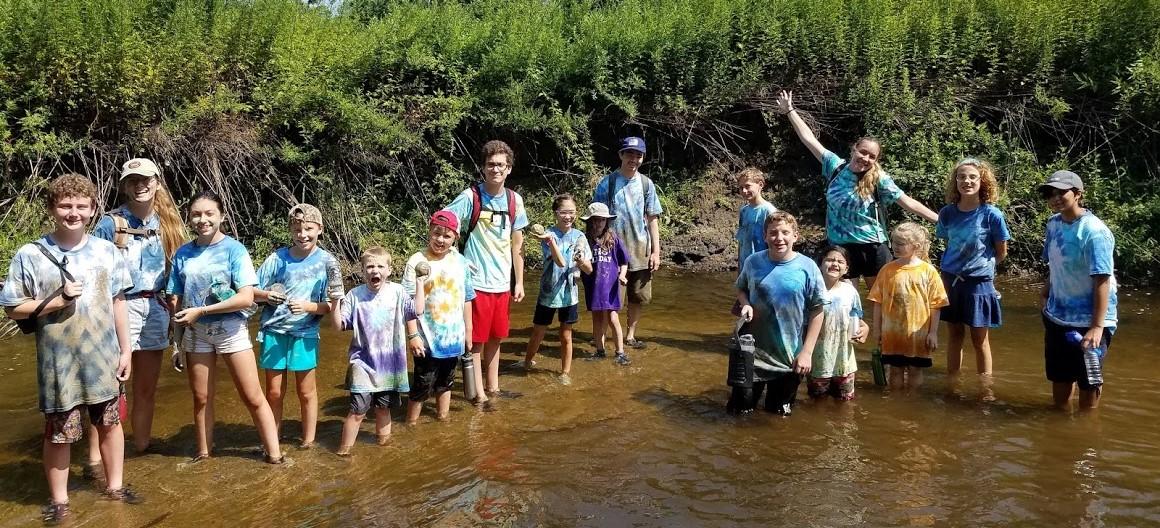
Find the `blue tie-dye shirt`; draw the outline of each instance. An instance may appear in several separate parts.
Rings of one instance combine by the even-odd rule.
[[[166,290],[167,294],[180,296],[182,303],[178,310],[215,304],[221,300],[213,296],[211,291],[215,284],[219,284],[236,292],[243,287],[256,285],[258,281],[249,253],[241,243],[232,237],[225,236],[222,240],[204,247],[195,241],[189,242],[179,248],[174,257],[171,272]],[[235,318],[244,319],[249,315],[243,311],[227,313],[202,315],[197,322],[210,323]]]
[[[541,240],[541,248],[543,256],[543,272],[541,276],[538,304],[551,308],[562,308],[579,304],[579,293],[577,283],[579,268],[574,259],[577,250],[586,258],[591,259],[591,252],[586,236],[578,229],[572,228],[565,235],[557,227],[553,226],[546,230],[555,239],[566,266],[560,268],[552,257],[550,248],[545,240]]]
[[[627,178],[617,170],[602,179],[598,184],[594,193],[593,202],[606,203],[616,216],[612,221],[612,229],[622,243],[628,257],[628,271],[637,271],[649,268],[648,259],[652,251],[650,235],[648,229],[648,216],[660,216],[663,211],[658,195],[658,191],[654,182],[647,191],[643,183],[644,175],[639,173],[631,179]],[[612,185],[612,193],[609,193],[609,185]],[[608,203],[610,195],[612,203]]]
[[[280,248],[270,255],[257,270],[259,289],[268,290],[274,284],[282,284],[285,288],[287,300],[304,300],[318,303],[327,301],[329,288],[328,269],[338,264],[334,256],[317,246],[310,254],[300,260],[293,257],[289,248]],[[258,341],[262,341],[265,332],[297,337],[318,338],[321,315],[312,313],[292,314],[286,301],[277,306],[265,306],[262,311],[260,328],[258,334]]]
[[[529,223],[522,197],[515,192],[514,201],[515,207],[514,220],[508,213],[508,201],[506,188],[495,196],[488,195],[482,184],[477,184],[480,190],[481,210],[475,229],[469,236],[468,232],[473,206],[473,196],[470,188],[463,191],[445,208],[458,218],[461,237],[467,237],[463,250],[463,255],[472,267],[473,288],[478,291],[493,293],[510,292],[513,261],[511,250],[512,232],[524,229]]]
[[[947,247],[940,262],[941,271],[965,277],[982,278],[993,278],[995,274],[995,245],[1000,242],[1010,240],[1011,236],[1003,213],[991,204],[983,204],[971,211],[962,212],[956,204],[948,204],[940,210],[936,227],[936,236],[947,240]]]
[[[738,269],[740,270],[748,256],[754,253],[768,248],[764,236],[764,225],[766,218],[778,210],[769,202],[763,201],[755,206],[747,204],[740,209],[738,228],[735,237],[738,243],[739,250]]]
[[[45,413],[65,412],[79,405],[103,403],[117,397],[120,383],[115,378],[121,351],[113,319],[112,299],[128,290],[132,284],[122,253],[110,242],[90,236],[77,246],[67,251],[61,250],[48,235],[38,240],[69,272],[83,287],[81,295],[68,307],[39,316],[36,322],[36,343],[40,410]],[[15,307],[35,299],[45,299],[63,285],[61,270],[31,244],[24,244],[13,257],[0,296],[0,306]]]
[[[793,361],[801,350],[809,317],[810,311],[827,305],[830,301],[820,269],[814,261],[801,254],[796,254],[786,262],[770,261],[768,249],[753,254],[746,260],[735,284],[737,289],[747,292],[750,303],[753,307],[753,318],[749,325],[756,344],[755,365],[758,370],[766,373],[789,372]]]
[[[859,177],[846,166],[830,181],[832,175],[845,161],[827,149],[822,156],[822,174],[826,181],[830,182],[826,190],[827,209],[826,214],[827,239],[834,244],[861,243],[878,243],[887,241],[887,235],[877,216],[876,200],[880,198],[886,206],[894,203],[905,195],[885,171],[881,171],[876,192],[869,197],[864,198],[857,192],[856,187]]]
[[[1110,291],[1107,311],[1104,317],[1104,326],[1114,331],[1117,324],[1117,285],[1115,281],[1113,256],[1115,243],[1114,236],[1108,227],[1093,214],[1085,210],[1081,216],[1071,223],[1064,220],[1061,214],[1052,215],[1047,224],[1043,257],[1049,262],[1049,295],[1044,312],[1046,316],[1057,324],[1074,327],[1089,327],[1092,321],[1094,284],[1092,276],[1110,275]]]
[[[160,235],[152,236],[130,235],[127,241],[127,248],[123,252],[133,283],[132,289],[127,294],[161,291],[166,286],[165,265],[165,252]],[[115,224],[111,215],[119,214],[125,218],[130,229],[160,229],[160,222],[156,213],[143,220],[139,219],[123,206],[101,217],[92,233],[93,236],[112,242],[115,237]]]

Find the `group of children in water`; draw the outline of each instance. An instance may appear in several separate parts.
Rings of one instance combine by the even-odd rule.
[[[306,203],[292,207],[288,217],[291,244],[272,253],[256,270],[244,245],[221,231],[227,213],[223,199],[208,191],[194,196],[185,210],[191,241],[152,160],[134,159],[124,165],[119,186],[127,203],[102,218],[91,236],[85,234],[98,200],[93,182],[77,174],[61,176],[49,185],[46,206],[55,223],[54,232],[20,249],[14,257],[0,299],[10,318],[31,321],[37,338],[40,407],[45,416],[44,461],[51,497],[46,519],[68,515],[69,445],[82,437],[82,415],[87,414],[95,433],[89,460],[100,464],[108,499],[135,503],[140,497],[123,485],[122,384],[133,374],[133,436],[138,452],[149,450],[154,394],[172,321],[175,367],[187,371],[194,404],[195,461],[212,456],[215,361],[220,354],[257,428],[266,463],[284,463],[279,441],[283,395],[293,371],[302,414],[302,448],[313,446],[318,416],[317,369],[320,321],[329,313],[336,330],[350,332],[348,371],[349,408],[337,454],[349,456],[364,417],[374,409],[378,443],[388,442],[391,432],[390,410],[407,394],[406,423],[416,424],[425,401],[434,396],[436,419],[447,419],[455,371],[463,360],[479,393],[473,402],[487,411],[498,392],[498,345],[508,334],[509,301],[522,301],[522,232],[529,224],[520,196],[503,186],[513,160],[508,145],[493,141],[484,147],[484,180],[429,217],[426,248],[407,258],[400,283],[391,282],[393,256],[382,247],[366,248],[359,259],[361,284],[346,292],[336,258],[317,245],[325,225],[320,210]],[[927,229],[908,221],[889,233],[894,258],[870,274],[865,249],[836,242],[811,259],[796,252],[798,220],[763,199],[764,173],[748,168],[736,177],[740,193],[747,201],[738,218],[739,267],[735,313],[745,321],[756,342],[754,388],[730,408],[752,410],[767,389],[766,409],[789,415],[803,376],[811,396],[854,397],[855,345],[877,335],[892,387],[917,387],[936,347],[939,319],[951,324],[951,348],[960,347],[969,327],[982,375],[991,371],[987,329],[1000,325],[998,296],[990,282],[1010,236],[1001,212],[992,205],[999,192],[992,168],[984,162],[968,158],[956,165],[947,181],[948,205],[938,214],[936,233],[949,240],[940,272],[929,263]],[[626,348],[644,346],[634,335],[642,307],[651,297],[651,273],[660,261],[656,218],[661,212],[655,184],[636,171],[644,157],[644,140],[633,137],[621,142],[622,167],[601,181],[577,228],[578,202],[569,194],[553,199],[555,226],[529,226],[543,250],[543,271],[524,366],[530,369],[552,320],[560,321],[561,384],[571,384],[572,327],[579,319],[579,282],[592,318],[596,360],[605,357],[609,337],[617,364],[630,364]],[[1061,386],[1078,380],[1081,391],[1098,393],[1101,381],[1086,377],[1083,349],[1106,350],[1114,323],[1114,279],[1102,281],[1112,300],[1093,307],[1111,314],[1101,333],[1088,330],[1080,301],[1083,277],[1111,277],[1111,232],[1077,203],[1082,184],[1074,174],[1061,170],[1040,189],[1058,215],[1049,222],[1046,254],[1051,270],[1046,309],[1048,378]],[[872,159],[859,174],[828,151],[819,151],[832,193],[835,184],[855,193],[866,172],[879,170]],[[867,276],[874,315],[867,325],[857,288],[847,277]],[[1076,328],[1083,329],[1082,343],[1053,358],[1052,349]],[[245,322],[256,306],[261,311],[256,358]],[[629,318],[628,336],[620,325],[621,288],[626,289]],[[883,173],[878,185],[897,190]],[[947,351],[954,371],[959,350]],[[259,381],[258,366],[265,370],[266,388]]]

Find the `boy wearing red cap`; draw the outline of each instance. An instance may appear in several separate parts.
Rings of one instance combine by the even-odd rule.
[[[451,211],[441,210],[432,215],[429,226],[428,248],[409,257],[403,273],[402,284],[407,294],[412,296],[419,325],[419,332],[425,343],[425,351],[415,353],[413,379],[409,396],[407,424],[417,423],[424,401],[434,393],[437,403],[437,419],[444,420],[448,416],[455,369],[461,355],[472,346],[472,301],[475,297],[470,272],[464,257],[451,249],[455,246],[459,231],[458,219]]]

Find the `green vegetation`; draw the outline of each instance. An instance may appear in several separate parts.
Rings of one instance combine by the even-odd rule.
[[[511,183],[542,209],[552,191],[584,191],[615,159],[615,139],[628,132],[644,134],[651,145],[649,173],[658,175],[667,205],[687,209],[699,174],[756,163],[774,174],[777,205],[819,220],[817,166],[771,109],[775,89],[790,88],[834,151],[867,132],[884,140],[887,168],[911,194],[933,207],[942,203],[942,182],[951,165],[965,154],[988,158],[999,167],[1006,192],[1003,202],[1015,232],[1012,258],[1025,264],[1037,259],[1046,212],[1033,186],[1053,169],[1070,166],[1091,182],[1087,202],[1117,232],[1119,265],[1127,279],[1151,280],[1160,249],[1156,227],[1160,221],[1160,0],[410,0],[349,0],[336,12],[292,0],[2,0],[0,8],[0,153],[4,159],[0,225],[9,235],[0,245],[3,260],[39,221],[24,211],[43,178],[72,169],[108,182],[122,161],[135,154],[161,159],[171,188],[181,198],[204,186],[225,194],[239,235],[253,248],[271,248],[289,203],[304,200],[320,204],[328,218],[328,245],[351,257],[366,243],[384,243],[401,256],[423,243],[424,218],[475,178],[474,151],[488,138],[507,139],[519,153]],[[681,235],[687,214],[666,223],[666,234]]]

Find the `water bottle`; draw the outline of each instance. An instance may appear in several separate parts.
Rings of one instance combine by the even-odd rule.
[[[728,347],[729,353],[727,380],[727,385],[734,387],[752,388],[754,380],[754,363],[755,341],[752,334],[747,333],[743,334],[737,333],[731,339]]]
[[[1088,383],[1094,385],[1098,385],[1102,384],[1102,365],[1103,350],[1099,347],[1083,347],[1082,354]],[[1083,337],[1081,333],[1075,330],[1070,330],[1065,335],[1065,340],[1070,344],[1079,346],[1081,344]]]
[[[210,293],[217,302],[223,302],[233,297],[237,293],[232,289],[230,288],[228,284],[223,282],[219,279],[215,279],[211,286]]]
[[[882,362],[882,356],[881,351],[878,347],[872,350],[871,359],[871,366],[875,385],[880,386],[887,386],[887,378],[884,366]]]
[[[460,358],[461,373],[463,378],[464,394],[465,398],[469,401],[473,401],[480,395],[474,374],[475,368],[471,352],[467,350]]]
[[[328,299],[332,301],[342,298],[344,293],[344,285],[343,278],[340,266],[337,261],[333,261],[328,264],[326,269],[327,273],[327,285]]]

